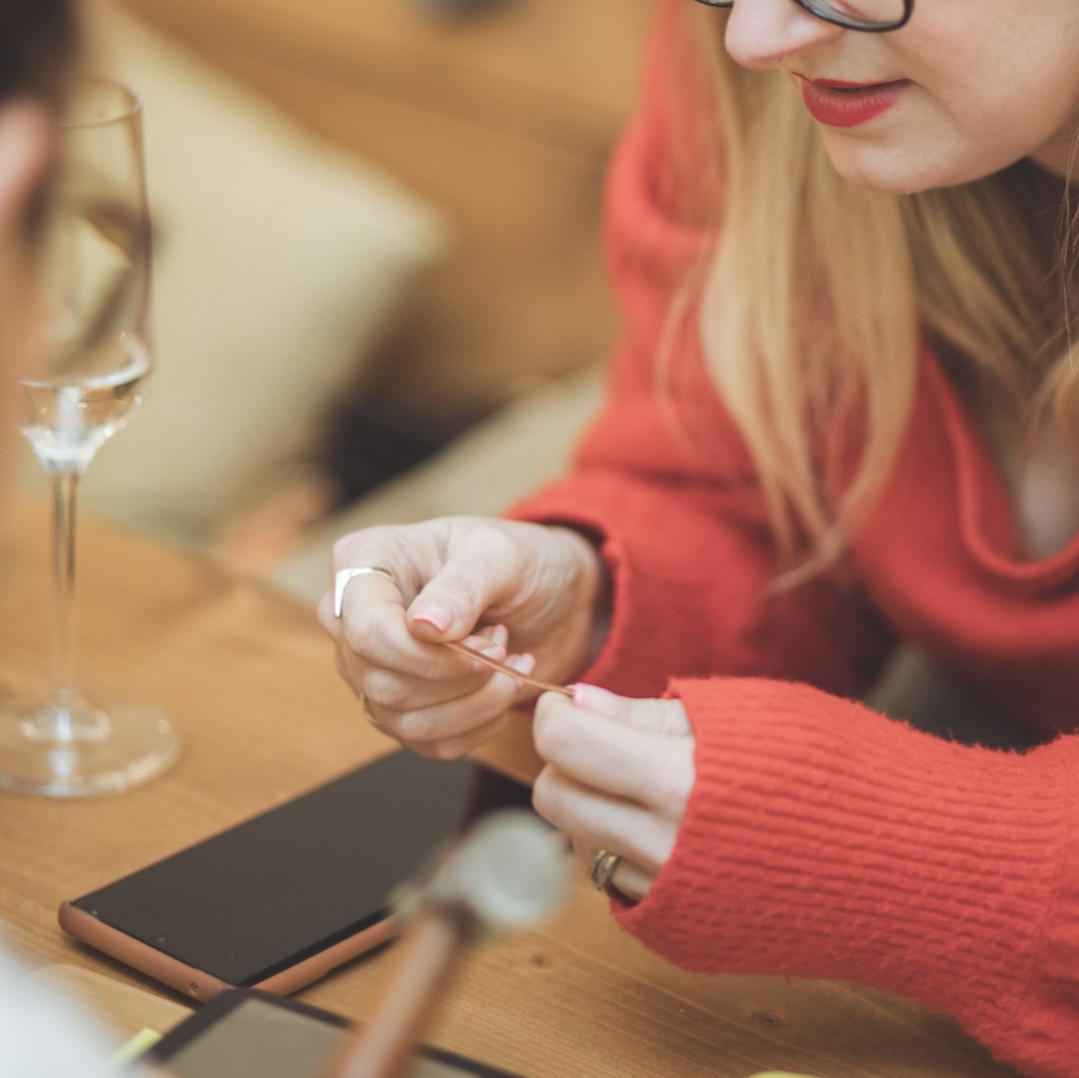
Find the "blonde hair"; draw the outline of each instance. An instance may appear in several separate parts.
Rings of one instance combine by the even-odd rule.
[[[802,563],[792,580],[834,562],[888,475],[904,431],[915,389],[920,342],[930,340],[968,396],[996,423],[1023,423],[1035,402],[1053,407],[1070,429],[1079,431],[1079,379],[1060,331],[1049,328],[1058,307],[1052,256],[1041,250],[1030,213],[1019,212],[1031,193],[1021,167],[965,185],[900,196],[853,187],[835,172],[795,88],[777,72],[748,72],[727,59],[711,21],[715,110],[709,116],[721,152],[722,206],[715,212],[723,240],[715,245],[700,291],[700,324],[708,372],[749,447],[774,523],[778,545],[787,564]],[[857,460],[837,491],[832,458],[851,458]]]

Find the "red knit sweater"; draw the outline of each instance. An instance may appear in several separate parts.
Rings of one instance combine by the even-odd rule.
[[[664,345],[672,298],[700,248],[700,233],[665,197],[664,165],[673,154],[664,68],[669,51],[661,38],[649,52],[643,106],[614,160],[608,187],[608,258],[625,321],[607,406],[581,446],[574,474],[518,507],[516,517],[571,524],[598,537],[614,583],[613,619],[607,644],[587,679],[631,696],[677,695],[685,704],[695,731],[697,780],[672,858],[643,902],[616,913],[623,926],[660,954],[688,970],[845,979],[890,989],[954,1016],[998,1055],[1035,1078],[1062,1078],[1079,1073],[1079,836],[1079,791],[1074,789],[1079,749],[1079,540],[1045,562],[1022,560],[1006,490],[963,402],[932,356],[924,355],[914,409],[893,474],[851,549],[851,575],[780,592],[767,590],[777,571],[766,513],[744,445],[703,374],[691,319]],[[885,718],[857,702],[898,637],[915,642],[1048,743],[1025,754],[961,746]]]

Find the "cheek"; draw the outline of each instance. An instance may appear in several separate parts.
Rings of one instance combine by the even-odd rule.
[[[1070,1],[1065,9],[1060,0],[1039,0],[1029,5],[1002,4],[987,0],[977,23],[964,28],[949,27],[919,59],[918,91],[912,98],[916,134],[938,161],[950,166],[952,173],[944,182],[957,183],[987,175],[1039,151],[1045,144],[1074,133],[1079,103],[1079,24]],[[949,43],[965,40],[962,48],[948,48]]]

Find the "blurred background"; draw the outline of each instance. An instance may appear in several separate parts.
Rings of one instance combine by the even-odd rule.
[[[351,527],[456,512],[498,512],[531,486],[562,469],[577,433],[596,405],[615,320],[603,273],[599,234],[601,190],[607,159],[634,103],[650,0],[109,0],[92,7],[93,62],[130,83],[144,97],[148,177],[156,234],[154,316],[157,368],[147,401],[126,430],[103,448],[84,480],[84,506],[183,546],[209,551],[234,572],[263,576],[303,597],[316,598],[324,586],[330,538]]]

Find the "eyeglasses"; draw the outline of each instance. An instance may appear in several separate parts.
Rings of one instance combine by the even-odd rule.
[[[797,4],[824,21],[848,29],[870,32],[886,32],[900,28],[910,19],[915,0],[793,0]],[[712,7],[729,8],[733,6],[734,0],[697,0]]]

